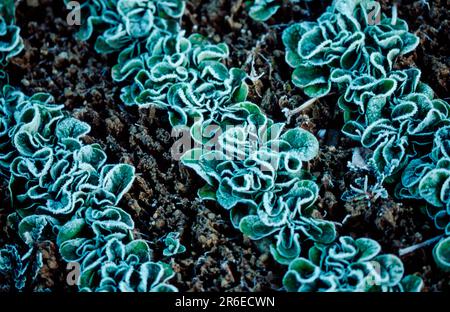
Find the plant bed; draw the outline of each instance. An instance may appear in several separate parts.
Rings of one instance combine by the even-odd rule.
[[[40,92],[49,92],[68,114],[90,125],[92,131],[82,139],[85,144],[99,143],[111,163],[125,163],[135,167],[136,177],[132,186],[120,201],[120,207],[130,214],[135,223],[134,236],[149,241],[155,258],[170,264],[176,276],[170,282],[181,291],[275,291],[282,289],[286,267],[274,260],[266,243],[250,238],[233,228],[228,212],[213,201],[200,201],[196,192],[203,184],[196,173],[172,157],[170,151],[175,139],[165,110],[124,105],[120,97],[124,83],[115,83],[111,77],[111,70],[117,62],[117,54],[102,55],[94,51],[94,38],[84,42],[74,38],[78,26],[68,26],[66,22],[67,13],[63,1],[39,0],[39,10],[33,9],[27,1],[18,2],[16,18],[25,46],[24,51],[11,60],[5,71],[10,73],[10,83],[29,95]],[[341,196],[360,175],[347,168],[358,145],[340,132],[344,122],[337,104],[339,93],[321,98],[289,119],[288,128],[304,128],[318,139],[320,149],[318,155],[309,164],[311,174],[320,187],[316,205],[321,216],[336,223],[340,236],[368,237],[379,242],[384,253],[398,254],[400,250],[439,235],[431,219],[418,209],[414,200],[399,200],[394,197],[394,187],[386,187],[389,197],[362,199],[344,201]],[[291,82],[292,70],[285,61],[285,48],[282,41],[282,31],[291,24],[304,20],[315,21],[323,12],[326,5],[313,4],[308,7],[283,1],[283,5],[265,24],[251,19],[248,14],[249,4],[244,1],[187,1],[181,24],[187,34],[199,33],[215,43],[225,42],[231,50],[225,66],[239,68],[250,74],[248,100],[258,105],[264,113],[277,122],[286,122],[285,109],[292,111],[309,98]],[[429,84],[439,98],[448,100],[449,44],[448,38],[449,18],[445,1],[404,1],[398,7],[398,16],[406,21],[410,31],[421,39],[417,50],[398,58],[396,69],[415,67],[422,69],[421,80]],[[450,275],[435,266],[431,245],[401,256],[407,274],[415,274],[423,279],[425,291],[449,291]],[[66,284],[67,269],[53,241],[39,244],[43,257],[43,265],[36,280],[28,286],[33,290],[77,291],[77,287]],[[0,246],[21,240],[9,227],[5,217],[13,210],[6,179],[0,185],[1,208],[0,213]],[[163,256],[164,238],[171,232],[178,232],[186,251],[172,257]],[[392,6],[390,1],[381,1],[383,12],[390,14]]]

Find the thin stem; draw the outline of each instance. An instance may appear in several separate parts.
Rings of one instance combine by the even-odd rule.
[[[441,239],[444,235],[439,235],[439,236],[432,238],[418,244],[404,248],[399,250],[399,256],[403,256],[410,253],[414,252],[417,250],[430,245]]]
[[[396,25],[397,21],[398,14],[397,7],[397,3],[394,3],[392,7],[392,16],[391,25]]]
[[[349,220],[350,220],[352,216],[351,214],[347,214],[342,221],[341,224],[342,225],[346,224],[348,221]]]
[[[285,115],[287,119],[287,123],[290,123],[290,120],[292,116],[297,114],[302,111],[310,107],[315,101],[319,99],[319,97],[315,97],[308,100],[298,107],[292,110],[290,110],[287,108],[285,108],[282,110]]]
[[[292,25],[296,23],[295,22],[291,22],[289,23],[283,23],[271,25],[267,26],[268,29],[275,28],[277,29],[282,28],[287,28],[287,27]]]

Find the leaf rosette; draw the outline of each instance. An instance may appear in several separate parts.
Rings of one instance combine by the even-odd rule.
[[[113,68],[113,79],[117,81],[132,80],[131,84],[122,88],[121,97],[126,105],[136,105],[143,107],[153,105],[169,111],[169,119],[172,127],[192,125],[194,118],[214,119],[224,114],[223,110],[232,104],[245,101],[247,94],[247,86],[244,81],[247,76],[242,70],[235,68],[228,69],[222,62],[229,57],[229,48],[224,44],[212,44],[197,33],[185,39],[183,32],[175,36],[164,37],[161,41],[161,45],[153,46],[151,50],[132,58],[125,58],[125,54],[119,57],[119,64]]]
[[[166,30],[170,29],[174,32],[178,31],[179,27],[178,22],[184,12],[185,5],[185,1],[181,0],[83,0],[80,5],[80,13],[82,20],[80,29],[77,34],[79,40],[88,40],[95,33],[101,33],[96,39],[95,46],[96,51],[100,53],[106,53],[119,52],[131,45],[143,42],[150,36],[153,31],[160,29]],[[71,1],[65,0],[66,4]]]
[[[377,2],[354,0],[337,0],[315,22],[302,22],[288,27],[283,33],[283,42],[286,48],[286,61],[294,70],[292,77],[293,84],[301,88],[309,97],[320,97],[328,94],[334,85],[332,77],[337,77],[336,70],[350,74],[371,76],[377,78],[385,76],[392,68],[394,60],[399,56],[413,51],[419,42],[418,37],[408,32],[408,27],[405,21],[397,18],[395,23],[383,14],[379,24],[371,24],[368,17],[367,7],[369,2],[374,3],[376,11],[379,12],[380,7]]]
[[[297,258],[289,264],[289,269],[283,279],[283,284],[288,291],[313,292],[370,292],[377,291],[390,292],[394,291],[419,292],[423,286],[422,278],[412,275],[404,276],[404,268],[400,258],[390,254],[380,254],[381,248],[377,242],[371,239],[365,238],[354,239],[348,236],[339,237],[339,241],[327,246],[317,244],[309,250],[309,258]]]
[[[317,242],[331,243],[336,235],[333,223],[313,217],[318,211],[313,205],[317,198],[319,189],[315,182],[306,179],[310,177],[303,164],[314,158],[318,152],[318,141],[312,134],[300,128],[285,130],[284,124],[276,123],[267,118],[256,118],[259,114],[252,114],[244,123],[227,127],[218,137],[218,148],[203,150],[199,148],[187,152],[182,158],[183,164],[194,169],[208,184],[199,191],[200,198],[216,200],[223,208],[230,210],[231,223],[252,239],[276,238],[276,242],[271,247],[271,251],[277,261],[283,264],[287,264],[300,255],[300,235]]]

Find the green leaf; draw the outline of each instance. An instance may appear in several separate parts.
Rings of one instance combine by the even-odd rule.
[[[69,240],[73,239],[80,235],[85,228],[86,227],[86,223],[84,219],[80,218],[76,218],[76,219],[70,221],[65,224],[61,227],[60,226],[57,238],[57,244],[60,245],[65,242]]]
[[[265,237],[277,231],[277,228],[270,227],[261,222],[258,216],[254,215],[250,215],[241,219],[239,227],[242,233],[246,235],[253,240],[257,240]]]
[[[431,204],[437,207],[443,207],[444,203],[441,200],[441,194],[440,190],[444,187],[444,183],[450,183],[445,181],[450,180],[450,170],[445,169],[441,168],[442,169],[435,169],[428,172],[421,180],[419,186],[419,192],[421,197]]]
[[[249,16],[253,19],[257,21],[266,21],[272,16],[276,13],[280,6],[278,0],[255,0],[253,5],[250,7]]]
[[[288,270],[286,274],[283,279],[283,285],[288,292],[298,291],[303,284],[307,284],[312,283],[319,278],[321,272],[319,267],[318,267],[308,260],[303,258],[298,258],[291,262]]]
[[[415,275],[409,275],[402,279],[401,283],[403,288],[405,292],[420,292],[424,285],[424,284],[423,280],[419,277]]]
[[[300,128],[292,129],[287,131],[280,136],[280,139],[284,140],[289,143],[291,149],[288,151],[292,153],[297,153],[300,160],[304,161],[308,161],[312,159],[317,156],[319,149],[319,144],[317,138],[309,132],[305,130]]]
[[[83,136],[90,132],[90,127],[89,125],[74,118],[64,118],[57,124],[55,135],[60,140],[67,138],[73,138],[78,139]]]
[[[203,200],[214,200],[214,202],[217,198],[216,197],[216,189],[211,186],[207,184],[206,184],[198,190],[198,196]]]
[[[433,250],[433,255],[437,265],[440,269],[446,272],[450,272],[450,237],[446,237],[448,238],[443,239],[439,242],[436,245]]]
[[[135,175],[135,170],[133,166],[128,165],[124,164],[114,166],[108,170],[104,170],[102,173],[102,183],[103,189],[115,195],[116,199],[116,203],[118,203],[122,197],[130,188],[134,179]]]
[[[358,251],[358,255],[359,261],[368,261],[372,259],[378,254],[379,254],[381,250],[381,246],[375,241],[371,239],[363,238],[358,238],[355,242]]]

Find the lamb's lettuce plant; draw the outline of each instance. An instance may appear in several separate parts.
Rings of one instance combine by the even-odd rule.
[[[15,124],[14,115],[15,108],[19,102],[23,102],[24,95],[22,92],[18,91],[6,83],[0,91],[0,175],[7,176],[9,175],[9,166],[12,161],[12,157],[14,157],[14,150],[12,147],[12,143],[10,139],[9,132]]]
[[[133,240],[125,245],[119,238],[112,236],[103,247],[98,248],[98,246],[85,244],[84,247],[86,254],[82,259],[81,266],[81,275],[79,281],[80,291],[95,292],[172,292],[178,290],[173,286],[168,284],[168,280],[174,276],[172,269],[165,263],[152,261],[152,253],[147,243],[142,240]]]
[[[169,232],[164,240],[166,247],[163,251],[163,255],[166,256],[173,256],[177,254],[183,253],[186,251],[186,247],[180,243],[180,233],[176,232],[170,232],[170,234]]]
[[[145,241],[133,239],[134,222],[129,214],[117,206],[121,198],[129,189],[134,178],[134,167],[124,164],[112,165],[106,164],[106,156],[98,144],[84,145],[81,138],[89,132],[90,128],[87,124],[66,115],[62,112],[63,106],[54,104],[51,95],[40,93],[28,97],[9,86],[5,86],[2,110],[8,116],[6,125],[8,129],[5,133],[3,139],[10,138],[1,146],[10,148],[10,152],[2,153],[2,165],[9,168],[9,187],[15,211],[8,217],[11,223],[18,223],[17,230],[20,236],[27,245],[32,246],[41,240],[53,238],[57,232],[56,242],[65,261],[75,261],[81,263],[80,289],[100,291],[165,291],[176,290],[166,282],[173,274],[171,268],[161,263],[152,261],[150,249]]]
[[[369,21],[367,9],[369,3],[375,3],[377,12],[381,9],[377,2],[362,0],[336,0],[316,22],[302,22],[288,27],[283,33],[282,39],[286,49],[286,61],[293,69],[292,80],[295,85],[303,89],[307,96],[316,97],[327,95],[333,87],[340,88],[338,81],[333,81],[344,74],[367,75],[379,79],[392,69],[393,63],[398,56],[411,52],[419,43],[418,37],[408,32],[408,27],[405,21],[397,18],[395,22],[383,14],[379,24],[373,24]]]
[[[200,35],[194,34],[186,38],[182,32],[177,35],[156,38],[151,41],[152,45],[147,44],[147,51],[132,58],[126,58],[128,51],[123,52],[119,57],[119,64],[113,67],[113,79],[119,82],[127,79],[132,83],[122,89],[121,98],[126,105],[148,106],[153,105],[168,111],[172,127],[191,125],[194,118],[213,119],[223,114],[223,109],[232,104],[244,101],[247,95],[247,86],[244,81],[247,75],[241,70],[236,68],[229,69],[222,63],[229,55],[229,50],[226,44],[211,44],[207,39]],[[155,45],[159,38],[159,43]]]
[[[412,160],[405,169],[402,175],[401,184],[398,186],[397,191],[399,197],[409,199],[420,199],[425,200],[427,204],[426,209],[428,214],[434,221],[436,228],[442,230],[447,237],[438,242],[433,251],[434,257],[438,266],[445,271],[450,271],[449,245],[450,227],[450,126],[444,126],[435,133],[432,152],[426,156]]]
[[[449,187],[450,167],[450,125],[441,128],[435,133],[432,152],[424,157],[415,159],[410,162],[403,172],[402,177],[402,183],[398,190],[398,197],[418,199],[425,199],[433,208],[436,212],[447,209],[450,202],[450,191]],[[435,214],[430,211],[431,214]]]
[[[36,252],[35,248],[31,248],[21,257],[16,245],[6,245],[0,249],[0,291],[23,291],[29,280],[33,281],[37,276],[42,265],[42,255],[40,252]]]
[[[108,53],[121,51],[131,45],[146,41],[152,32],[160,30],[166,30],[176,33],[179,29],[179,20],[184,12],[185,4],[185,0],[84,0],[81,4],[81,9],[82,25],[77,34],[78,40],[86,40],[93,36],[94,33],[100,33],[96,40],[95,49],[100,53]],[[63,0],[67,3],[71,0]]]
[[[286,274],[283,279],[283,284],[288,291],[355,292],[391,292],[395,291],[418,292],[423,286],[423,282],[420,277],[413,275],[404,276],[404,268],[400,258],[390,254],[380,254],[381,248],[377,242],[371,239],[365,238],[354,239],[348,236],[341,236],[338,242],[326,246],[317,244],[309,250],[309,258],[299,258],[292,261]]]
[[[5,0],[0,3],[0,66],[5,66],[8,60],[21,52],[24,46],[22,38],[20,36],[20,29],[18,26],[14,25],[15,21],[15,5],[14,0]]]
[[[283,34],[283,40],[286,47],[286,60],[290,66],[294,67],[293,82],[304,90],[308,96],[317,97],[328,94],[333,86],[342,93],[337,104],[343,110],[345,123],[342,131],[350,138],[360,141],[363,146],[373,150],[372,160],[381,174],[388,178],[403,169],[410,160],[428,154],[433,141],[433,135],[441,127],[449,123],[450,105],[444,101],[434,98],[434,93],[428,86],[420,82],[420,71],[416,69],[392,70],[396,57],[411,51],[418,45],[418,38],[409,32],[406,23],[399,19],[394,20],[383,15],[379,24],[373,24],[368,21],[367,7],[370,1],[360,0],[337,0],[315,23],[303,22],[289,27]]]
[[[201,198],[217,200],[220,205],[229,211],[232,224],[252,239],[258,240],[267,237],[276,237],[276,243],[271,246],[271,252],[279,263],[286,264],[300,255],[300,237],[327,244],[333,242],[336,235],[333,223],[313,217],[317,210],[314,204],[318,196],[319,187],[311,180],[304,164],[318,154],[318,141],[312,134],[301,128],[284,130],[284,124],[273,122],[258,110],[249,112],[248,122],[229,127],[218,137],[219,146],[214,150],[193,149],[183,156],[182,163],[194,169],[208,184],[198,192]]]
[[[351,82],[344,95],[340,96],[338,104],[344,112],[344,118],[346,122],[342,130],[346,135],[353,139],[361,142],[362,146],[373,150],[372,160],[378,171],[389,177],[402,170],[411,159],[420,157],[428,153],[431,149],[435,133],[442,127],[450,123],[450,105],[445,101],[433,98],[434,94],[430,91],[428,87],[418,81],[421,73],[416,69],[401,71],[394,71],[389,74],[389,78],[384,78],[377,81],[372,79],[373,83],[366,83],[362,86],[357,83],[358,79]],[[370,81],[371,77],[364,77],[366,81]]]

